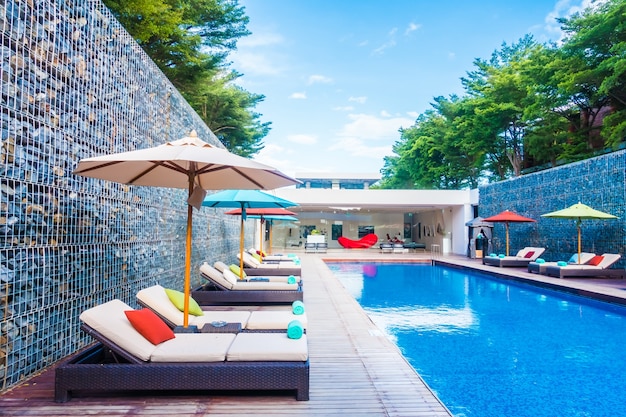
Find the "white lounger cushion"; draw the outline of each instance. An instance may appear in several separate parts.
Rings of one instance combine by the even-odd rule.
[[[233,283],[226,279],[221,271],[215,268],[211,267],[208,263],[204,262],[200,267],[200,271],[205,275],[218,284],[228,289],[232,289]],[[219,264],[216,261],[215,265]]]
[[[177,333],[175,338],[162,343],[156,346],[150,358],[152,362],[221,362],[225,360],[227,353],[235,338],[236,334],[232,333]],[[180,376],[184,379],[184,374]]]
[[[231,290],[235,291],[242,290],[248,290],[246,291],[255,290],[298,290],[299,287],[297,283],[291,284],[280,282],[266,282],[244,281],[237,281],[237,276],[229,269],[225,269],[222,274],[225,279],[233,283]]]
[[[184,313],[177,308],[170,300],[162,286],[155,285],[142,290],[137,293],[137,299],[171,323],[177,326],[182,326],[184,322]],[[250,315],[250,311],[208,311],[204,310],[202,316],[189,315],[189,324],[197,326],[201,328],[206,324],[215,321],[224,321],[230,323],[241,323],[242,328],[246,327]]]
[[[305,313],[300,315],[296,315],[290,312],[292,311],[281,310],[275,311],[265,310],[259,311],[252,311],[246,327],[246,329],[251,330],[287,329],[289,323],[294,320],[299,320],[304,328],[306,329],[308,321]]]
[[[252,268],[270,269],[293,268],[301,268],[300,265],[292,261],[281,261],[270,263],[264,263],[260,262],[253,256],[247,252],[243,252],[243,261],[245,265]],[[240,253],[237,254],[237,259],[240,259]]]
[[[155,346],[137,332],[128,320],[124,312],[125,311],[134,309],[120,300],[116,299],[87,310],[80,314],[80,320],[124,350],[144,361],[149,361]]]
[[[241,323],[242,329],[255,330],[286,330],[288,323],[297,318],[303,325],[306,328],[307,321],[306,314],[298,315],[293,314],[291,310],[274,306],[275,310],[251,311],[247,310],[243,307],[239,309],[219,310],[203,310],[203,316],[189,316],[189,324],[197,326],[200,330],[205,324],[215,321],[224,321],[230,323]],[[155,285],[142,290],[137,293],[137,299],[171,323],[178,326],[182,326],[184,317],[183,313],[174,306],[167,296],[164,288],[159,285]]]
[[[247,276],[246,280],[249,282],[255,282],[254,279],[257,278],[267,278],[270,282],[274,282],[287,283],[290,275],[266,275],[258,276]],[[219,272],[223,274],[224,271],[231,269],[226,264],[220,261],[216,261],[214,264],[214,268],[217,272],[211,272],[215,274]],[[299,275],[295,276],[296,282],[300,282],[301,278]],[[230,285],[234,285],[230,280],[226,280]],[[237,280],[237,282],[242,282],[241,280]],[[227,278],[221,277],[222,280]],[[233,273],[236,276],[237,275]]]
[[[286,333],[238,333],[227,354],[227,361],[306,361],[308,358],[308,352],[307,339],[305,335],[298,339],[291,339],[287,337]]]

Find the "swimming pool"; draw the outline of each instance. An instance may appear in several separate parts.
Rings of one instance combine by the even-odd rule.
[[[626,364],[623,358],[626,347],[626,308],[520,283],[502,280],[475,271],[418,264],[328,263],[329,267],[382,331],[398,345],[406,358],[455,416],[472,417],[580,416],[591,417],[623,415],[626,404],[622,393]]]

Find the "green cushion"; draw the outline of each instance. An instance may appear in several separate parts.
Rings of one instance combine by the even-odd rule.
[[[184,293],[175,290],[169,289],[165,289],[166,294],[170,300],[180,311],[184,311]],[[189,295],[189,314],[197,316],[201,316],[204,314],[202,310],[196,301]]]
[[[237,274],[238,279],[245,279],[247,275],[244,270],[242,275],[240,275],[240,268],[238,265],[232,264],[228,266],[230,267],[229,268],[236,276]]]

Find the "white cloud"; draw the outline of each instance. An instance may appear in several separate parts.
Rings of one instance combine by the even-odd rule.
[[[415,31],[421,28],[423,26],[420,24],[418,24],[411,22],[406,29],[404,34],[407,35],[414,31]]]
[[[367,98],[366,96],[354,97],[352,96],[348,98],[349,103],[350,102],[355,102],[360,104],[364,104],[367,100]]]
[[[253,75],[274,76],[284,72],[284,68],[282,68],[278,65],[276,60],[271,59],[266,55],[258,53],[251,53],[240,51],[231,56],[235,67],[240,72],[246,75]]]
[[[333,81],[331,78],[321,75],[310,75],[308,79],[308,84],[322,83],[325,84],[331,83]]]
[[[384,118],[366,114],[351,114],[349,117],[351,121],[343,126],[339,134],[342,137],[348,137],[373,140],[389,140],[393,142],[400,137],[398,132],[401,127],[411,127],[414,123],[414,119],[402,117]]]
[[[296,134],[294,135],[290,135],[286,138],[291,142],[299,144],[304,144],[308,145],[317,143],[317,137],[313,135],[300,134]]]
[[[289,97],[289,98],[294,99],[306,99],[307,97],[305,92],[293,92]]]
[[[297,161],[290,155],[294,155],[294,151],[275,144],[266,144],[264,148],[254,157],[255,161],[268,165],[277,169],[284,173],[293,177],[298,170]]]
[[[331,151],[340,151],[353,157],[365,157],[375,159],[381,159],[385,156],[390,155],[393,153],[391,144],[378,146],[367,145],[362,141],[356,138],[343,138],[328,148]]]
[[[237,49],[231,53],[230,58],[233,62],[233,67],[245,75],[252,76],[258,75],[263,76],[277,76],[285,71],[284,58],[275,52],[277,45],[281,45],[285,43],[285,39],[279,34],[267,31],[259,31],[239,40],[237,44]]]
[[[380,55],[383,54],[384,50],[395,46],[396,45],[396,41],[392,39],[386,42],[377,48],[372,51],[372,53],[376,55]]]
[[[237,43],[237,49],[256,48],[266,46],[272,46],[284,43],[284,38],[280,34],[269,32],[254,32],[249,36],[239,39]]]
[[[554,41],[562,41],[564,34],[561,29],[560,24],[555,20],[558,18],[568,18],[577,13],[581,12],[590,7],[594,8],[606,3],[607,0],[578,0],[574,2],[571,0],[559,0],[555,5],[553,9],[545,18],[545,24],[544,29]]]

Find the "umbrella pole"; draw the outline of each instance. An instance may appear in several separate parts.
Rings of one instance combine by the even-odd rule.
[[[240,280],[243,280],[243,263],[244,241],[244,223],[245,209],[242,209],[241,221],[240,234],[240,274],[239,276]]]
[[[184,314],[183,327],[188,328],[189,312],[190,284],[191,256],[192,232],[192,223],[193,207],[189,204],[187,204],[187,229],[186,236],[185,268],[184,291]],[[193,189],[195,173],[189,173],[189,198],[194,190]]]
[[[507,222],[505,223],[506,229],[506,256],[509,256],[509,223]]]
[[[272,231],[273,227],[271,222],[269,225],[270,226],[269,231],[269,245],[268,252],[271,256],[272,250]]]
[[[579,221],[577,225],[578,237],[578,262],[580,265],[581,255],[581,230],[580,223]]]
[[[259,244],[260,242],[259,249],[259,253],[262,260],[263,257],[263,229],[264,223],[263,216],[261,216],[260,221],[260,233]]]

